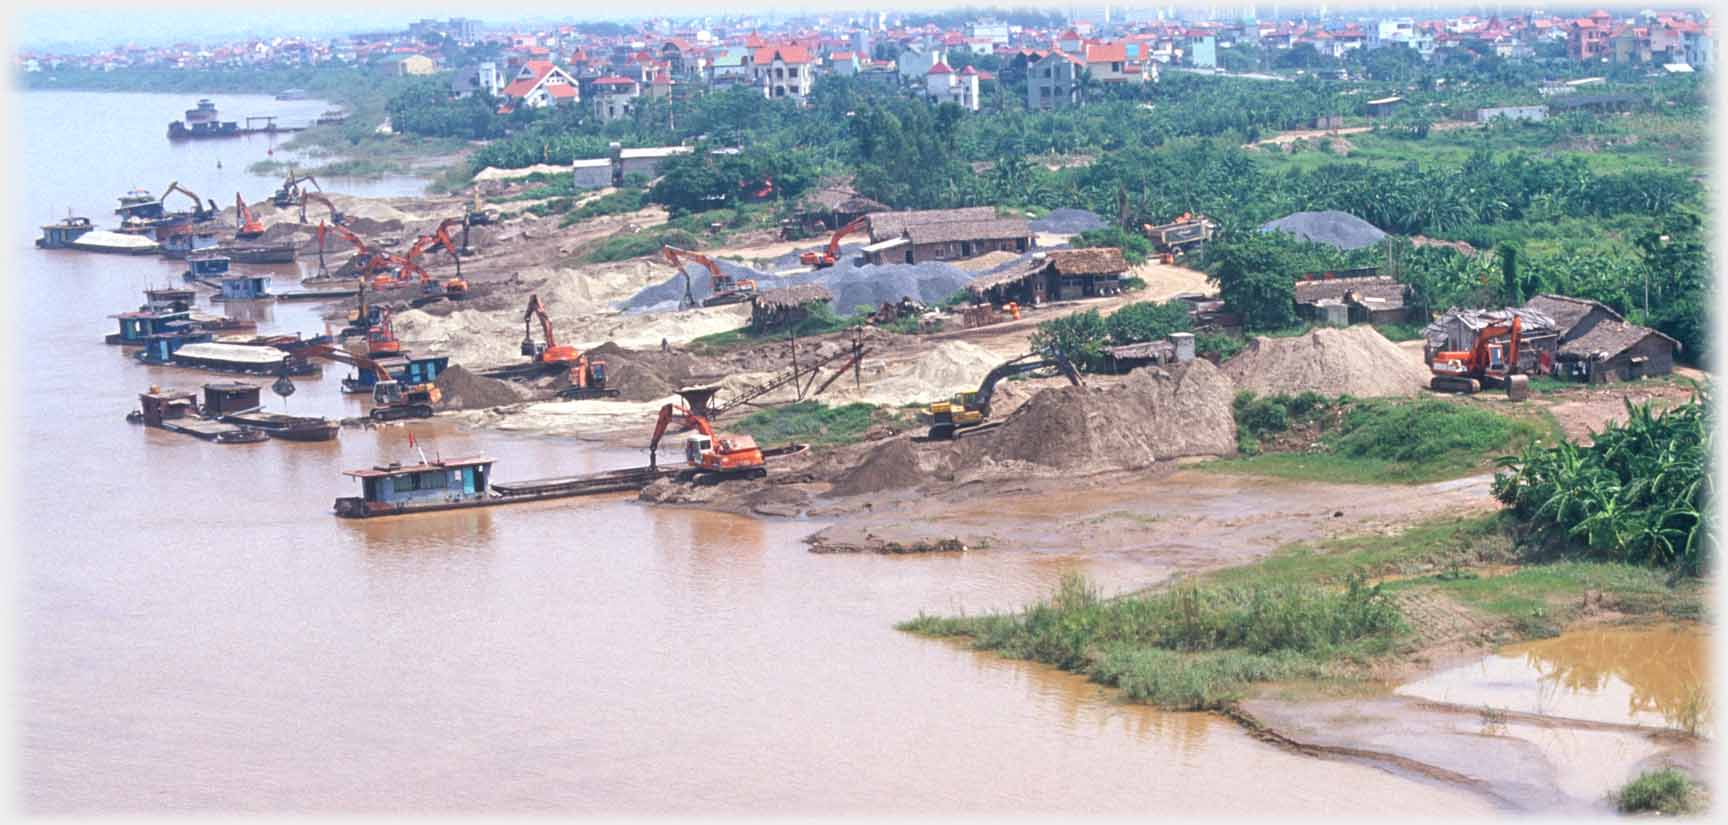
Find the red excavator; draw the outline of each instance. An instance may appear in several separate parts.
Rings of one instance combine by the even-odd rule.
[[[401,266],[402,259],[379,250],[372,249],[356,234],[340,224],[326,224],[321,221],[317,233],[320,262],[320,272],[324,271],[322,256],[326,231],[333,231],[349,241],[356,249],[355,259],[358,269],[355,276],[363,281],[373,277],[373,289],[389,288],[396,285],[398,278],[387,270],[394,266]]]
[[[717,262],[708,256],[689,250],[663,245],[663,255],[667,261],[685,275],[686,283],[685,303],[690,306],[696,306],[688,272],[684,270],[684,262],[688,260],[704,266],[710,274],[713,295],[700,303],[706,307],[738,303],[749,300],[758,289],[753,279],[735,279],[730,275],[723,273]]]
[[[323,205],[329,211],[329,219],[332,224],[339,225],[345,224],[345,217],[327,197],[320,193],[302,191],[299,197],[300,221],[303,224],[307,222],[306,213],[306,207],[309,202],[315,202]]]
[[[661,408],[649,447],[651,467],[657,467],[657,448],[675,415],[681,417],[683,427],[696,429],[698,433],[687,437],[685,443],[685,457],[689,468],[681,477],[692,478],[699,474],[712,474],[722,478],[731,477],[759,478],[767,474],[763,453],[752,437],[745,435],[717,435],[706,418],[691,411],[684,406],[668,403]]]
[[[819,268],[824,268],[832,266],[838,262],[841,241],[845,236],[869,226],[866,217],[858,217],[833,233],[826,248],[820,252],[813,251],[802,253],[799,258],[802,264]]]
[[[413,417],[420,418],[431,417],[434,413],[434,407],[441,399],[441,392],[435,384],[429,383],[405,386],[391,375],[384,367],[371,357],[349,352],[328,344],[309,347],[305,352],[305,358],[319,357],[353,366],[359,370],[369,371],[375,378],[371,388],[375,407],[368,413],[373,420],[386,421]]]
[[[620,390],[606,387],[606,362],[592,359],[572,346],[558,344],[550,321],[535,293],[531,295],[524,316],[525,335],[521,348],[522,354],[533,358],[535,363],[567,368],[570,385],[557,393],[560,398],[581,399],[618,396]],[[532,336],[532,323],[535,319],[540,323],[545,341],[544,345],[537,345]]]
[[[1515,314],[1510,323],[1489,325],[1478,332],[1470,351],[1443,351],[1435,353],[1430,365],[1433,375],[1430,386],[1436,391],[1474,393],[1486,386],[1506,386],[1509,390],[1519,370],[1519,349],[1522,339],[1522,319]]]
[[[236,192],[237,224],[236,238],[243,239],[254,239],[262,235],[265,229],[248,207],[240,193]]]
[[[403,280],[415,274],[420,278],[423,293],[459,300],[468,295],[468,283],[461,277],[460,264],[461,260],[458,248],[448,231],[450,227],[464,225],[464,218],[451,218],[444,221],[429,235],[422,235],[402,258],[406,263],[402,271]],[[441,292],[427,271],[418,265],[418,259],[425,251],[435,245],[441,246],[450,253],[456,264],[456,276],[443,282]]]

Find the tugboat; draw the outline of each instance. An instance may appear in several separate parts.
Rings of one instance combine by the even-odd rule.
[[[44,249],[65,249],[74,248],[71,244],[85,234],[93,230],[93,226],[88,218],[70,216],[55,223],[41,226],[43,236],[35,241],[36,247]]]
[[[184,121],[176,121],[169,124],[167,133],[170,140],[177,140],[228,137],[241,135],[238,121],[221,121],[214,103],[208,99],[200,99],[194,109],[186,110]]]

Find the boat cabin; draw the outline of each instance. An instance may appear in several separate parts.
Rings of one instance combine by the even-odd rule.
[[[188,267],[183,276],[186,281],[206,280],[217,280],[229,274],[230,259],[224,256],[197,255],[187,257]]]
[[[42,226],[42,238],[37,240],[36,245],[41,248],[52,249],[69,248],[72,242],[91,231],[93,227],[89,219],[80,217],[69,217],[56,223]]]
[[[276,297],[268,292],[269,275],[225,275],[220,280],[220,292],[218,298],[223,301],[247,301],[268,300]]]
[[[214,336],[207,332],[173,332],[149,335],[142,340],[143,351],[135,357],[147,363],[158,364],[169,364],[173,362],[173,354],[186,344],[211,342]]]
[[[204,399],[203,411],[206,416],[217,417],[261,408],[261,386],[243,382],[221,382],[203,385]]]
[[[196,293],[191,289],[170,287],[147,289],[145,293],[147,301],[141,309],[162,312],[189,312],[195,304]]]
[[[363,494],[358,499],[346,498],[336,500],[339,513],[346,507],[369,510],[425,507],[434,510],[437,505],[484,498],[490,496],[490,469],[494,459],[480,457],[459,459],[441,460],[406,466],[396,463],[376,466],[372,469],[347,471],[343,474],[361,480]]]
[[[403,355],[377,358],[373,360],[404,386],[432,383],[449,367],[449,356],[420,356]],[[361,369],[352,384],[357,391],[369,391],[376,382],[376,375],[370,370]]]
[[[194,417],[197,412],[196,397],[193,393],[174,390],[162,390],[156,387],[151,387],[150,391],[139,394],[140,406],[144,423],[149,426],[160,427],[164,421]]]
[[[176,257],[183,257],[199,250],[214,248],[218,243],[215,233],[207,230],[196,230],[187,225],[157,232],[162,245],[164,253]]]
[[[146,190],[136,189],[119,198],[120,205],[115,211],[123,220],[135,218],[142,220],[153,220],[163,217],[165,213],[164,204],[155,196]]]
[[[144,346],[151,337],[191,335],[197,331],[196,324],[190,320],[190,312],[186,310],[166,310],[144,309],[109,316],[119,320],[119,332],[107,336],[108,343],[139,346]]]

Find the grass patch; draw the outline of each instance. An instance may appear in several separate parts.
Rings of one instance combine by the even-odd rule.
[[[1563,623],[1569,611],[1589,590],[1613,594],[1616,608],[1624,612],[1640,614],[1666,613],[1678,617],[1695,614],[1702,605],[1696,587],[1690,584],[1670,588],[1668,574],[1662,570],[1613,562],[1562,561],[1549,564],[1528,565],[1506,575],[1475,578],[1451,577],[1442,574],[1391,583],[1393,589],[1424,588],[1437,590],[1455,601],[1486,614],[1518,621],[1534,618]]]
[[[1343,483],[1425,483],[1460,477],[1487,468],[1493,458],[1554,434],[1554,424],[1535,415],[1508,416],[1476,405],[1435,399],[1349,401],[1342,418],[1320,437],[1317,448],[1303,452],[1272,452],[1207,463],[1200,470]],[[1268,433],[1279,432],[1278,404],[1238,405],[1238,428],[1245,436],[1243,453],[1250,453]],[[1244,412],[1258,416],[1244,423]],[[1346,404],[1342,398],[1331,405]]]
[[[1423,338],[1424,325],[1409,323],[1381,323],[1371,325],[1380,333],[1389,340],[1395,342],[1418,340]]]
[[[1621,788],[1613,797],[1619,811],[1623,813],[1657,812],[1666,815],[1684,814],[1693,811],[1696,788],[1689,776],[1675,768],[1663,768],[1655,771],[1647,771]]]
[[[673,228],[657,231],[645,231],[637,233],[615,235],[604,239],[587,248],[580,257],[584,261],[592,263],[605,263],[658,254],[664,244],[684,248],[695,248],[699,243],[696,237],[685,231]]]
[[[626,189],[610,193],[587,203],[565,215],[560,225],[566,227],[581,221],[603,216],[630,213],[642,209],[646,202],[646,191],[638,189]]]
[[[1277,581],[1340,585],[1353,575],[1372,577],[1447,569],[1463,564],[1509,560],[1514,554],[1505,519],[1496,513],[1466,518],[1445,518],[1418,523],[1392,536],[1370,535],[1335,538],[1320,542],[1305,542],[1289,545],[1253,564],[1222,569],[1207,575],[1205,580],[1221,584],[1246,585],[1264,581]]]
[[[833,408],[812,400],[754,412],[732,426],[738,430],[752,436],[760,443],[779,443],[793,441],[819,446],[841,445],[859,441],[879,416],[894,417],[895,412],[864,403],[852,403]]]
[[[1244,586],[1185,586],[1105,600],[1082,576],[1066,576],[1053,595],[1019,613],[952,618],[920,616],[897,626],[902,630],[931,636],[971,638],[974,647],[1083,673],[1098,682],[1122,689],[1130,699],[1178,709],[1216,708],[1243,695],[1256,682],[1316,677],[1331,673],[1334,660],[1353,660],[1386,652],[1407,629],[1397,609],[1379,588],[1352,577],[1343,589],[1296,583],[1261,582]]]

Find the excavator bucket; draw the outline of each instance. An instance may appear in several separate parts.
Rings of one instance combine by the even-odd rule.
[[[531,357],[537,354],[536,346],[532,338],[525,338],[522,342],[520,347],[522,355]]]

